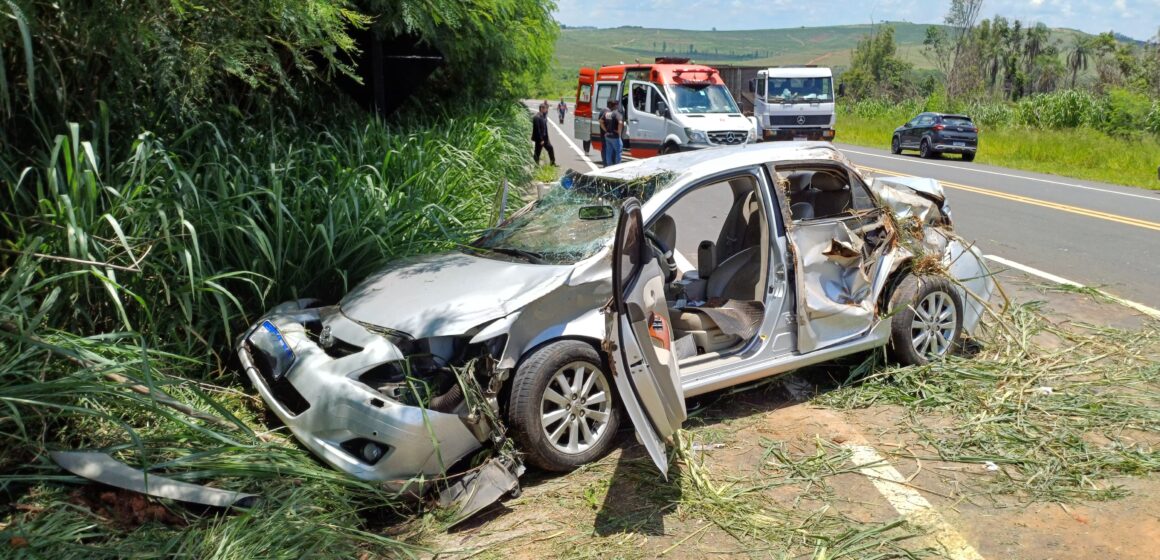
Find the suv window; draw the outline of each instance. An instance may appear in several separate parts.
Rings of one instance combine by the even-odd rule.
[[[943,117],[942,121],[945,125],[949,126],[964,127],[972,127],[974,126],[971,120],[967,118],[959,117]]]
[[[923,115],[918,118],[916,126],[929,126],[933,124],[935,119],[933,115]]]

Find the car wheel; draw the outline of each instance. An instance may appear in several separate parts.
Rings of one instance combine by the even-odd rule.
[[[567,340],[552,343],[538,349],[519,366],[513,380],[508,412],[508,418],[513,438],[529,464],[550,471],[568,471],[599,458],[610,450],[615,440],[621,414],[613,393],[611,379],[601,355],[592,345],[578,341]]]
[[[663,145],[659,151],[659,155],[667,155],[677,153],[679,152],[679,148],[677,145],[670,142]]]
[[[973,152],[964,152],[962,155],[962,160],[967,162],[971,162],[974,161],[975,157],[975,153]]]
[[[590,151],[591,147],[591,141],[586,140],[582,142],[583,152],[586,154]]]
[[[901,153],[902,150],[899,137],[897,135],[892,138],[891,145],[891,153],[896,155]]]
[[[922,365],[931,360],[945,357],[958,349],[962,331],[962,299],[950,281],[944,277],[907,275],[896,288],[890,300],[890,309],[894,314],[891,319],[890,353],[894,359],[905,365]]]
[[[930,146],[929,140],[923,139],[921,142],[919,151],[920,157],[925,158],[931,158],[938,154]]]

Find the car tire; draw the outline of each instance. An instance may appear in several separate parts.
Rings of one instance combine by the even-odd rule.
[[[587,140],[586,140],[582,142],[583,152],[586,154],[590,151],[591,147],[591,141]]]
[[[665,155],[674,154],[679,152],[679,146],[671,142],[670,142],[663,145],[659,151],[659,155]]]
[[[921,365],[947,356],[959,349],[962,335],[963,307],[961,296],[949,280],[939,276],[919,276],[907,274],[896,287],[890,299],[891,327],[889,351],[892,358],[904,365]]]
[[[975,157],[975,153],[973,152],[964,152],[962,155],[962,160],[967,162],[971,162],[974,161]]]
[[[896,155],[901,154],[902,150],[900,142],[900,139],[897,135],[892,138],[891,145],[891,153]]]
[[[606,362],[593,345],[575,340],[565,340],[548,344],[536,350],[520,364],[513,378],[507,416],[512,436],[528,464],[549,471],[566,472],[597,459],[607,453],[615,443],[621,412]],[[576,383],[589,386],[587,392],[582,385],[579,391],[572,392],[564,386],[574,388]],[[593,397],[600,398],[600,402],[592,402]]]
[[[923,139],[920,144],[919,153],[920,157],[925,158],[932,158],[937,156],[937,152],[934,151],[931,147],[929,140]]]

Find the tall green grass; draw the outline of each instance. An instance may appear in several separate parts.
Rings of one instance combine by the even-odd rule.
[[[391,557],[414,553],[414,547],[381,535],[383,517],[392,517],[396,500],[376,485],[357,481],[320,464],[279,430],[268,434],[261,402],[246,391],[230,362],[232,337],[274,303],[299,296],[334,300],[363,277],[393,258],[448,248],[487,225],[502,180],[519,185],[531,179],[526,113],[515,104],[480,105],[389,123],[338,107],[329,122],[295,122],[290,115],[202,123],[173,138],[143,132],[129,145],[109,145],[101,122],[68,125],[23,168],[27,155],[0,154],[0,232],[0,432],[5,439],[0,468],[0,535],[25,557],[159,557],[232,558],[378,555]],[[201,512],[174,507],[180,528],[151,522],[136,528],[86,506],[74,490],[84,481],[64,474],[48,460],[47,450],[101,447],[130,463],[181,478],[263,495],[260,504],[248,513]]]

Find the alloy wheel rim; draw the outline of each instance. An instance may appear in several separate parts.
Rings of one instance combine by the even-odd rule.
[[[946,355],[950,350],[957,324],[957,310],[950,295],[940,291],[936,291],[929,294],[914,307],[914,316],[912,322],[912,346],[920,355],[940,357]]]
[[[568,454],[582,453],[598,443],[605,434],[611,411],[610,387],[604,373],[596,366],[590,363],[579,361],[564,365],[553,374],[541,398],[540,410],[542,431],[550,444],[558,451]]]

